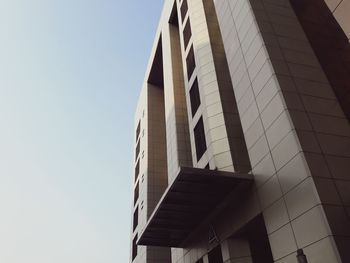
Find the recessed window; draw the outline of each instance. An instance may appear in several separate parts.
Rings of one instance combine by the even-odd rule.
[[[137,142],[140,132],[140,121],[139,121],[136,131],[136,140]]]
[[[190,23],[190,19],[188,19],[186,23],[185,27],[183,31],[184,43],[185,51],[187,47],[187,46],[192,35]]]
[[[138,247],[136,243],[137,241],[138,235],[136,235],[133,240],[132,247],[132,260],[134,260],[136,258],[137,254],[137,249]]]
[[[134,232],[138,224],[138,207],[137,205],[135,212],[134,210],[133,219],[133,230]]]
[[[187,56],[186,60],[187,70],[188,80],[190,79],[193,73],[195,66],[195,61],[193,47],[192,45]]]
[[[137,160],[140,150],[140,140],[137,144],[135,154],[135,160]]]
[[[187,0],[183,0],[180,10],[181,12],[182,21],[184,21],[184,19],[187,13],[188,9],[188,7]]]
[[[134,190],[134,203],[135,205],[139,197],[139,183],[138,181]]]
[[[190,99],[191,105],[192,117],[194,116],[197,111],[199,107],[201,102],[200,100],[200,96],[199,91],[197,78],[196,78],[190,90]]]
[[[220,245],[211,250],[208,254],[209,263],[223,263],[223,259],[222,254],[221,247]]]
[[[207,148],[206,143],[204,127],[202,117],[201,117],[195,127],[194,130],[195,143],[196,151],[197,162],[198,162],[205,152]]]
[[[138,161],[135,167],[135,182],[136,182],[138,177],[139,171],[139,161]]]

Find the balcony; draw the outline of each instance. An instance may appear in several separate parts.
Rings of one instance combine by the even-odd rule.
[[[181,167],[176,178],[171,185],[169,185],[149,219],[137,242],[138,245],[169,247],[183,247],[184,242],[194,230],[198,226],[207,218],[212,214],[216,207],[220,205],[229,194],[241,195],[253,181],[253,175],[194,168]]]

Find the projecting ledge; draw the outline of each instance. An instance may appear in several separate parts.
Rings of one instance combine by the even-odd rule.
[[[148,221],[144,230],[141,234],[137,244],[140,245],[170,247],[181,247],[185,240],[200,223],[211,214],[214,209],[233,191],[239,196],[246,187],[243,187],[249,185],[253,182],[253,175],[194,168],[181,167],[176,178],[171,185],[169,185]]]

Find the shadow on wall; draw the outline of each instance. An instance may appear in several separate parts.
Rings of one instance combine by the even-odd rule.
[[[310,0],[306,1],[302,0],[290,0],[295,12],[308,39],[331,85],[349,122],[350,120],[350,44],[345,34],[326,4],[323,0]]]

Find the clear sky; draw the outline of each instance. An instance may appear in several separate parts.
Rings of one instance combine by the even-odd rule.
[[[128,263],[131,210],[133,165],[133,115],[164,0],[0,0],[0,263]]]

